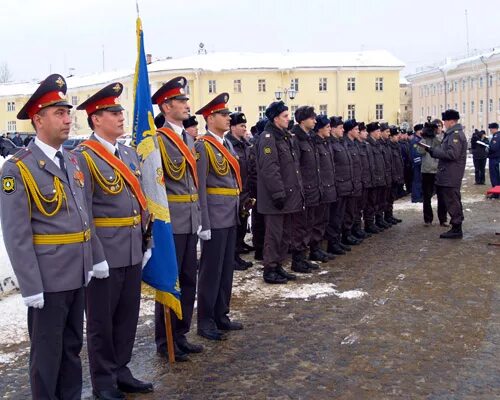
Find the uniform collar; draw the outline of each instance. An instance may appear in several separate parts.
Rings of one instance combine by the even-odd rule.
[[[62,154],[63,150],[62,144],[58,149],[56,149],[49,145],[45,143],[37,136],[35,136],[34,142],[47,157],[48,158],[53,161],[59,168],[59,161],[57,161],[57,160],[56,154],[59,150]]]
[[[215,134],[209,130],[207,130],[208,133],[216,138],[221,145],[225,144],[224,143],[224,137],[221,137]]]
[[[94,132],[94,135],[95,137],[106,149],[108,151],[112,154],[115,154],[116,151],[118,151],[118,140],[115,145],[107,141]]]
[[[176,124],[166,120],[164,126],[171,127],[174,132],[178,134],[181,137],[184,130],[184,128],[180,126],[176,125]]]

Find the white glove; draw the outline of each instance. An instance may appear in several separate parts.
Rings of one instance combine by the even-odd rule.
[[[201,231],[198,235],[201,240],[205,240],[206,241],[211,240],[211,230],[209,229],[210,230]]]
[[[198,236],[199,234],[202,230],[202,226],[200,224],[199,226],[196,233],[197,233]]]
[[[101,279],[108,278],[109,276],[109,268],[108,264],[106,260],[103,261],[97,264],[93,265],[92,272],[92,276],[96,278],[97,279]]]
[[[143,269],[151,257],[152,255],[152,249],[150,248],[148,248],[144,254],[143,256],[142,263],[142,267]]]
[[[44,297],[43,292],[32,296],[24,297],[23,298],[24,303],[27,307],[31,307],[41,309],[44,307]]]

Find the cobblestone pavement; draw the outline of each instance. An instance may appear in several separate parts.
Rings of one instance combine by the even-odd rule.
[[[437,238],[444,229],[438,226],[423,227],[420,205],[408,205],[408,199],[397,201],[396,214],[404,219],[403,223],[369,239],[349,253],[321,266],[320,271],[285,286],[271,286],[263,284],[259,265],[245,272],[236,272],[232,306],[233,318],[243,322],[246,329],[231,334],[226,342],[213,343],[191,334],[192,341],[205,344],[205,353],[191,356],[191,361],[170,366],[154,352],[152,302],[145,299],[131,368],[137,376],[155,382],[155,393],[128,398],[155,399],[461,399],[500,399],[500,248],[486,245],[495,240],[494,231],[499,231],[500,205],[499,201],[483,199],[484,186],[471,186],[464,187],[465,235],[463,241],[445,241]],[[0,344],[0,397],[12,399],[30,398],[27,375],[27,341],[14,344]],[[84,398],[90,397],[86,352],[84,348]]]

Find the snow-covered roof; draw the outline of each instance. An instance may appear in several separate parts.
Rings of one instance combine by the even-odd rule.
[[[384,50],[377,50],[373,51],[345,52],[303,53],[237,53],[233,52],[223,53],[210,53],[178,58],[168,59],[153,62],[148,67],[148,72],[202,70],[207,71],[220,71],[262,69],[278,70],[284,69],[363,68],[380,68],[401,69],[405,66],[403,62]],[[119,79],[132,78],[135,70],[129,69],[78,76],[73,76],[66,79],[69,90],[112,82]],[[34,92],[38,86],[37,82],[24,83],[0,84],[0,96],[28,95]]]
[[[344,52],[302,53],[247,53],[227,52],[202,54],[180,58],[167,59],[154,62],[148,66],[149,72],[155,72],[173,70],[191,70],[224,71],[248,69],[286,69],[331,68],[345,68],[354,67],[361,68],[378,67],[401,68],[405,66],[403,62],[385,50],[378,50],[374,51]]]
[[[404,76],[400,75],[400,85],[409,85],[410,83]]]

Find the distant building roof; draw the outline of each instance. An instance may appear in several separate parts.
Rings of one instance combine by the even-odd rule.
[[[219,71],[265,69],[275,70],[286,69],[324,69],[377,68],[400,69],[404,68],[404,63],[387,51],[383,50],[373,51],[345,52],[301,53],[238,53],[234,52],[201,54],[186,57],[166,59],[153,62],[148,67],[148,72],[200,70],[205,71]],[[107,83],[115,80],[133,77],[134,70],[130,69],[78,76],[67,77],[68,90]],[[38,83],[32,82],[30,83],[18,83],[0,84],[0,96],[29,95],[36,90]]]

